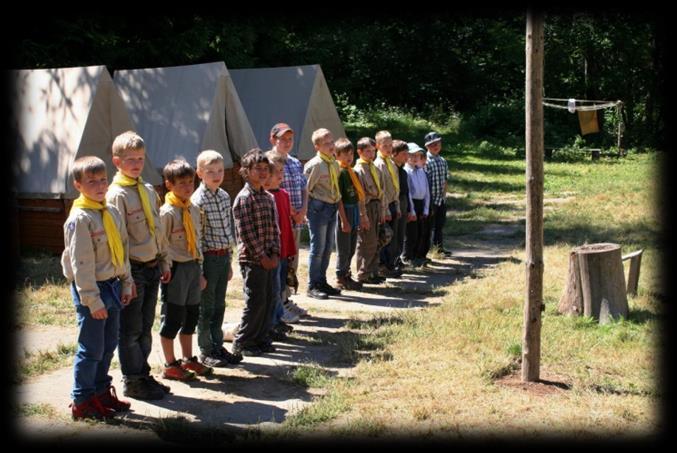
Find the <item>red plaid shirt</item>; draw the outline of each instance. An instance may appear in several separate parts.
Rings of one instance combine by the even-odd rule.
[[[280,235],[276,219],[276,209],[273,196],[261,188],[258,192],[247,182],[242,190],[238,193],[233,204],[233,215],[238,244],[239,262],[258,266],[264,254],[270,256],[274,254],[280,255]]]

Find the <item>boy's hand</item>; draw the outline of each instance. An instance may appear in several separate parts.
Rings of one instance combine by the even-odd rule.
[[[369,219],[365,216],[362,216],[360,220],[360,229],[364,231],[364,230],[368,230],[370,227],[370,223]]]
[[[204,290],[206,288],[207,284],[207,279],[203,276],[205,275],[200,275],[200,290]]]
[[[417,220],[417,216],[414,214],[408,214],[407,221],[408,222],[412,222]]]
[[[267,256],[268,255],[264,255],[261,259],[260,263],[263,268],[267,270],[269,270],[274,268],[277,266],[274,263],[272,258]]]
[[[169,283],[170,279],[171,281],[172,274],[171,276],[171,271],[166,271],[161,274],[160,282],[163,283]]]
[[[98,320],[100,320],[107,319],[108,315],[106,308],[105,307],[91,313],[92,318]]]
[[[386,222],[390,222],[392,219],[392,217],[390,213],[388,213],[387,215],[386,213],[385,220]],[[383,223],[382,221],[381,223]]]
[[[126,294],[128,295],[122,295],[121,300],[121,302],[123,306],[127,306],[136,296],[131,294]]]
[[[292,213],[292,218],[295,224],[299,225],[304,224],[305,220],[305,216],[306,214],[305,210],[299,210],[298,212]]]
[[[344,233],[350,233],[352,228],[350,224],[347,223],[349,222],[343,222],[345,221],[341,220],[341,231]]]
[[[131,289],[132,291],[131,296],[128,302],[134,299],[138,296],[137,288],[136,283],[132,285]],[[124,303],[123,301],[123,305],[127,305]],[[124,296],[123,297],[124,299]]]
[[[398,219],[402,216],[401,212],[399,211],[397,211],[396,214],[395,218]]]

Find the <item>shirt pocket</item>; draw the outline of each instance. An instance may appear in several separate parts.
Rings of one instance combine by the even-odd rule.
[[[141,242],[146,239],[149,233],[149,231],[143,209],[127,214],[127,225],[128,234],[133,242]]]

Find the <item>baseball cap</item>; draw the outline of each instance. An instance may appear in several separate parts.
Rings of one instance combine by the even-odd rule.
[[[435,142],[439,141],[443,140],[442,139],[441,135],[436,132],[429,132],[429,133],[425,135],[424,139],[425,143],[425,147]]]
[[[408,153],[410,154],[414,154],[417,152],[425,152],[425,150],[420,147],[415,143],[413,142],[409,142],[408,144],[407,142],[408,149]]]
[[[279,137],[281,136],[288,131],[294,132],[293,131],[293,130],[288,124],[284,123],[276,123],[272,128],[270,133],[271,137]]]

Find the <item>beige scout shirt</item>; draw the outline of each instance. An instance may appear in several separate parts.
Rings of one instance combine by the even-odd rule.
[[[304,169],[304,174],[307,179],[307,190],[309,196],[324,202],[333,204],[338,202],[341,198],[340,194],[332,187],[328,164],[316,155],[305,164]],[[332,162],[336,169],[337,178],[340,173],[340,169],[337,163]]]
[[[378,188],[373,178],[369,165],[365,164],[356,163],[354,167],[354,171],[363,187],[365,195],[364,203],[366,204],[373,200],[378,200],[380,204],[379,212],[383,213],[383,196],[384,198],[383,189],[385,182],[382,172],[376,167],[376,172],[378,176],[381,189],[381,196],[378,195]],[[369,219],[372,223],[376,219]]]
[[[171,261],[168,256],[167,249],[166,237],[162,232],[162,226],[159,215],[160,199],[152,185],[146,183],[144,186],[147,192],[150,203],[155,225],[155,236],[151,235],[140,198],[136,186],[121,186],[113,183],[109,188],[106,197],[107,203],[116,207],[125,221],[129,237],[129,258],[133,261],[146,262],[159,259],[162,273],[169,272],[171,265]]]
[[[119,230],[124,250],[124,261],[123,266],[117,268],[113,265],[107,237],[105,233],[101,211],[94,209],[73,208],[64,224],[64,242],[65,248],[62,254],[61,263],[64,276],[70,282],[74,281],[82,304],[90,308],[91,313],[105,307],[100,296],[100,292],[96,282],[108,280],[118,276],[122,282],[122,295],[131,295],[133,282],[128,256],[128,234],[118,211],[113,205],[108,208]]]
[[[188,250],[188,244],[186,236],[186,232],[183,225],[182,208],[173,206],[168,203],[164,203],[160,209],[160,217],[164,234],[168,245],[168,254],[170,261],[187,262],[195,259]],[[201,216],[199,208],[193,205],[189,208],[194,230],[196,233],[196,246],[198,254],[197,260],[202,266],[203,259],[201,230]]]
[[[374,164],[382,173],[385,184],[381,187],[384,191],[383,207],[382,212],[384,216],[389,212],[388,207],[390,203],[395,202],[397,212],[400,212],[399,201],[399,191],[397,191],[393,182],[390,172],[388,171],[387,164],[380,156],[375,159]],[[392,161],[392,165],[394,169],[395,177],[399,178],[396,164]]]

